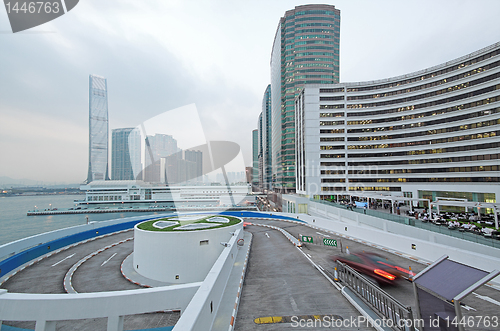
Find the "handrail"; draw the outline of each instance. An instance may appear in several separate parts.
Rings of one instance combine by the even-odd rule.
[[[386,292],[372,283],[363,276],[347,265],[337,260],[337,270],[339,279],[349,288],[354,292],[368,304],[374,308],[381,316],[385,318],[384,322],[385,326],[393,328],[397,330],[406,331],[414,331],[414,321],[411,307],[406,307]]]

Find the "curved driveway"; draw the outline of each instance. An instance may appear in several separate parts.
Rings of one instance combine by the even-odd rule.
[[[357,318],[359,314],[338,291],[280,232],[262,227],[250,226],[246,229],[254,234],[253,243],[239,309],[234,330],[290,330],[290,323],[256,324],[254,319],[275,316],[310,315],[329,315],[337,318],[348,319],[353,316]],[[10,292],[27,293],[64,293],[63,280],[66,273],[73,265],[86,256],[106,246],[134,236],[132,231],[126,231],[75,246],[46,258],[12,277],[0,287]],[[132,252],[133,246],[132,240],[103,251],[91,258],[80,266],[73,275],[73,286],[77,292],[87,292],[112,291],[141,288],[124,279],[120,271],[121,262]],[[396,254],[392,254],[355,241],[336,236],[330,233],[294,223],[261,219],[248,221],[281,227],[296,237],[300,234],[316,236],[325,235],[342,242],[343,247],[349,246],[351,252],[366,250],[381,253],[403,267],[411,266],[414,272],[420,272],[425,266]],[[500,293],[484,285],[463,301],[470,307],[463,311],[465,316],[497,316],[500,308]],[[156,313],[125,317],[125,329],[140,329],[174,325],[179,317],[179,313]],[[311,245],[307,245],[300,250],[328,274],[332,274],[333,264],[329,256],[342,254],[339,248]],[[94,330],[106,328],[106,318],[89,321],[65,321],[57,323],[57,330]],[[412,285],[404,280],[398,287],[385,288],[389,293],[404,304],[414,307]],[[26,328],[34,328],[34,322],[5,322],[3,324]]]
[[[1,287],[11,292],[24,293],[66,293],[63,284],[65,274],[73,265],[88,255],[112,244],[133,236],[133,230],[100,238],[75,246],[46,258],[18,273],[5,282]],[[143,288],[126,280],[122,275],[120,269],[121,262],[133,251],[133,241],[128,241],[104,251],[94,256],[80,266],[73,275],[73,286],[77,292],[96,292],[136,289]],[[126,316],[124,322],[124,329],[138,329],[155,328],[174,325],[180,316],[179,313],[168,313],[155,313]],[[57,330],[86,330],[93,331],[106,329],[107,319],[101,318],[91,320],[61,321],[57,323]],[[34,322],[7,322],[3,324],[23,328],[35,329]]]

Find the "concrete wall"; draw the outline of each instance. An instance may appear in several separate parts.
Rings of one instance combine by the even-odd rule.
[[[184,313],[175,325],[173,331],[183,331],[187,330],[196,331],[202,331],[211,330],[216,314],[219,308],[223,293],[226,287],[229,276],[238,252],[236,241],[243,237],[243,230],[239,228],[229,242],[230,246],[225,248],[209,272],[202,285],[196,293]]]
[[[167,309],[176,309],[185,310],[193,296],[203,283],[193,283],[145,289],[94,293],[62,294],[34,294],[14,293],[0,292],[0,320],[27,321],[50,321],[113,317],[159,311]]]
[[[205,278],[224,248],[220,243],[229,241],[236,230],[243,229],[243,220],[239,224],[215,229],[211,229],[191,231],[154,231],[142,230],[136,225],[134,229],[134,244],[133,265],[136,272],[148,278],[164,282],[180,284],[201,281]],[[203,244],[199,242],[208,240],[208,244]]]
[[[163,215],[155,215],[153,216],[149,215],[147,216],[140,216],[116,219],[107,221],[96,222],[52,231],[32,236],[2,245],[0,245],[0,261],[8,257],[23,251],[31,247],[47,243],[51,241],[72,235],[86,231],[102,228],[112,225],[135,221],[157,218],[161,217]]]
[[[2,254],[5,254],[4,259],[0,261],[0,282],[4,280],[12,272],[24,264],[39,257],[56,251],[61,248],[75,243],[94,238],[107,234],[132,228],[136,223],[146,219],[158,218],[160,216],[147,216],[128,218],[95,223],[50,232],[30,237],[1,246]]]
[[[411,226],[390,221],[310,201],[309,206],[309,215],[299,214],[300,218],[316,226],[392,249],[429,262],[434,261],[445,254],[452,260],[487,271],[500,270],[500,249],[429,231]],[[500,276],[492,281],[500,285]],[[412,249],[412,244],[416,244],[416,249]]]

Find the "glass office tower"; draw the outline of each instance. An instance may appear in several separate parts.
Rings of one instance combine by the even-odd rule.
[[[252,174],[252,186],[253,186],[257,187],[259,183],[259,170],[258,153],[259,149],[258,142],[259,142],[258,137],[258,129],[256,129],[252,131],[252,169],[253,167]]]
[[[141,179],[136,177],[141,171],[141,136],[139,130],[135,128],[121,128],[112,130],[112,140],[111,163],[111,180],[130,180]]]
[[[269,84],[266,89],[263,97],[262,104],[262,131],[261,135],[262,143],[262,173],[263,183],[262,187],[267,190],[272,189],[272,168],[271,157],[272,153],[271,142],[271,85]]]
[[[95,75],[90,75],[89,80],[89,159],[87,183],[97,180],[109,180],[108,169],[108,128],[109,130],[108,117],[107,86],[106,78]]]
[[[300,89],[306,84],[330,84],[339,82],[339,51],[340,29],[340,11],[331,5],[303,5],[287,11],[278,24],[271,56],[272,116],[272,173],[273,189],[280,192],[295,192],[295,118],[294,101]]]

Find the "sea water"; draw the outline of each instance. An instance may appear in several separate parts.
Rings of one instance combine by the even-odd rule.
[[[41,211],[49,208],[67,209],[75,206],[74,200],[81,197],[78,195],[37,195],[35,196],[9,196],[0,198],[0,245],[30,236],[63,228],[86,224],[88,216],[88,221],[101,221],[142,215],[157,214],[145,212],[124,212],[93,214],[73,214],[51,215],[27,216],[27,211],[36,209]]]

